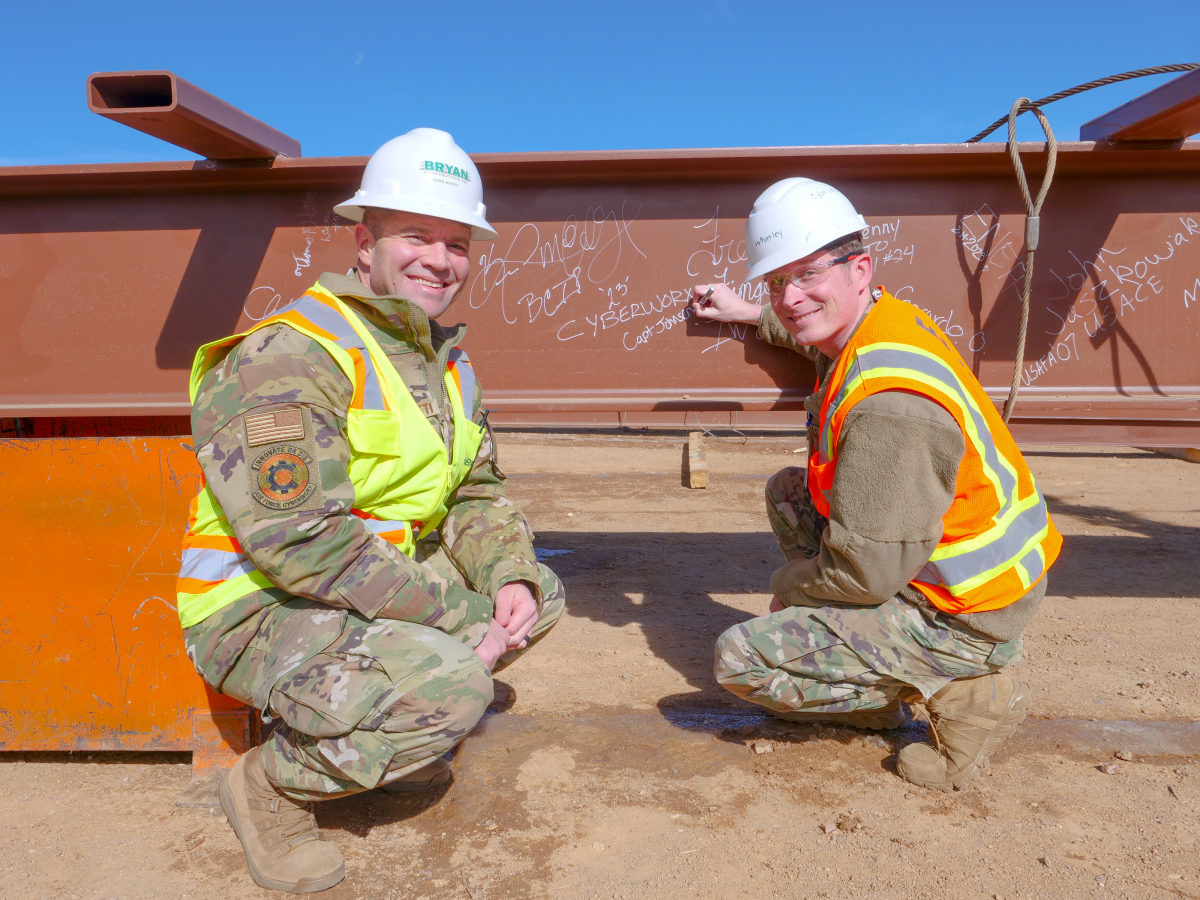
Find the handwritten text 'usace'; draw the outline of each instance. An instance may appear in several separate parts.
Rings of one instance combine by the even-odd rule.
[[[1142,305],[1164,292],[1165,286],[1159,267],[1175,256],[1177,250],[1200,235],[1200,226],[1190,217],[1180,217],[1180,228],[1166,233],[1155,250],[1137,259],[1125,256],[1129,248],[1099,248],[1093,261],[1081,259],[1074,251],[1067,251],[1077,266],[1065,275],[1054,269],[1050,271],[1057,284],[1047,296],[1052,303],[1077,296],[1066,315],[1061,315],[1051,306],[1046,307],[1059,322],[1058,327],[1046,331],[1060,338],[1041,359],[1024,367],[1021,379],[1027,387],[1058,364],[1080,360],[1075,329],[1079,326],[1094,344],[1105,340],[1100,334],[1115,325],[1118,319],[1137,312]],[[1184,290],[1185,307],[1194,299]]]

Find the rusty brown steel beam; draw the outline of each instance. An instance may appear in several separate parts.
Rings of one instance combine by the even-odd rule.
[[[1161,85],[1083,124],[1080,130],[1080,141],[1180,141],[1200,132],[1200,69],[1196,69]]]
[[[850,196],[867,218],[880,283],[934,314],[997,400],[1011,377],[1022,265],[1023,209],[1003,145],[994,144],[477,155],[499,240],[472,246],[474,276],[448,317],[472,324],[467,343],[499,422],[536,424],[581,416],[601,422],[682,420],[693,413],[792,427],[814,376],[805,360],[762,343],[748,330],[697,323],[686,316],[683,299],[690,284],[724,277],[736,285],[746,273],[739,241],[752,198],[776,178],[802,174],[832,182]],[[366,158],[283,159],[248,168],[208,162],[0,169],[0,401],[0,416],[26,417],[187,415],[186,373],[196,345],[242,328],[305,290],[322,270],[345,271],[355,256],[351,230],[330,209],[355,190]],[[1063,143],[1056,181],[1045,210],[1019,416],[1035,416],[1040,441],[1055,422],[1090,441],[1114,426],[1169,445],[1196,445],[1186,423],[1200,420],[1200,373],[1191,353],[1200,327],[1200,142],[1169,149],[1133,144]],[[1020,147],[1032,178],[1038,178],[1045,149],[1030,143]]]
[[[994,143],[893,145],[472,154],[488,188],[542,184],[559,186],[615,182],[633,185],[690,182],[758,183],[781,171],[799,169],[825,179],[861,178],[867,173],[883,179],[1011,178],[1012,165],[1004,144]],[[231,167],[217,160],[0,167],[0,198],[27,196],[81,196],[108,193],[150,194],[155,191],[186,193],[219,190],[233,193],[355,188],[369,157],[311,157],[292,159],[280,157],[263,166]],[[1080,177],[1195,175],[1200,172],[1200,140],[1166,151],[1133,143],[1060,142],[1057,176]],[[1038,141],[1018,144],[1028,177],[1039,178],[1044,170],[1045,145]]]
[[[302,156],[299,142],[169,71],[95,72],[86,81],[88,107],[92,112],[214,160],[247,160]]]

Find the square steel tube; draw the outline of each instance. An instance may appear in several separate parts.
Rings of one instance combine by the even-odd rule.
[[[220,160],[245,159],[296,158],[301,156],[301,143],[168,71],[94,73],[87,78],[87,103],[91,111],[211,159]]]

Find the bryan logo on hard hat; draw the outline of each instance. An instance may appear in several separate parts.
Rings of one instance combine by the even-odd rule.
[[[443,174],[458,179],[463,182],[471,182],[470,173],[455,166],[445,163],[426,160],[420,166],[421,171],[430,174]]]
[[[431,216],[462,223],[470,227],[472,240],[493,240],[498,236],[487,221],[481,181],[475,164],[447,132],[421,127],[388,141],[371,158],[364,171],[360,188],[353,197],[334,207],[336,213],[355,222],[362,222],[365,208],[380,208]]]

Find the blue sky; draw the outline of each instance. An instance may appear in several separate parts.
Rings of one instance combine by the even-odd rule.
[[[84,80],[93,71],[168,69],[300,140],[305,156],[368,155],[388,139],[420,124],[447,129],[469,152],[941,142],[961,141],[1007,111],[1018,95],[1035,98],[1108,74],[1165,63],[1200,62],[1200,3],[1033,2],[977,3],[776,2],[548,2],[206,3],[7,3],[0,101],[0,165],[16,165],[190,159],[192,154],[86,111]],[[1077,139],[1079,124],[1167,79],[1157,76],[1114,86],[1056,103],[1046,110],[1060,139]],[[1041,136],[1028,115],[1021,138]]]

